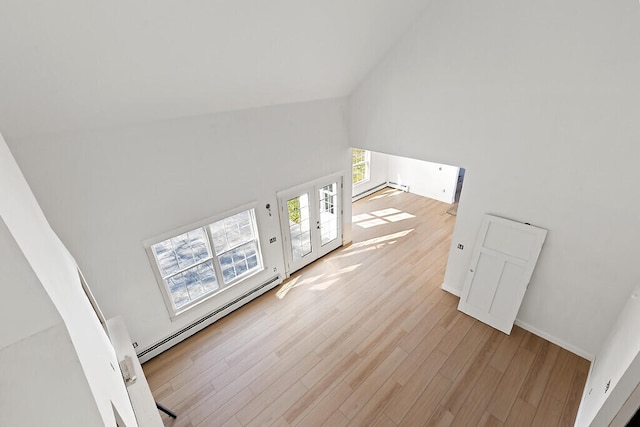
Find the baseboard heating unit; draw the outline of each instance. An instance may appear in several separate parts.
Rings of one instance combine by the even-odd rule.
[[[208,326],[228,314],[275,287],[280,283],[280,277],[276,275],[265,282],[215,310],[194,322],[137,354],[138,357],[142,363],[152,358]]]
[[[356,201],[371,194],[384,188],[388,186],[386,182],[383,183],[371,188],[363,191],[357,194],[352,196],[352,201]]]
[[[400,190],[405,192],[409,192],[409,186],[404,184],[400,184],[389,181],[387,182],[387,186],[392,188]]]
[[[410,190],[408,185],[399,184],[388,181],[371,188],[363,191],[357,194],[352,196],[352,203],[358,200],[376,192],[382,189],[387,187],[400,190],[407,192]]]

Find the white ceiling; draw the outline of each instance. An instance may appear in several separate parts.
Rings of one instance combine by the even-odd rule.
[[[347,95],[391,46],[425,6],[427,0],[112,0],[2,0],[0,6],[0,130],[8,139],[59,131],[115,125],[245,108],[343,96]]]

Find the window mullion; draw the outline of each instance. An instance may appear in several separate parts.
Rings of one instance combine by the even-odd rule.
[[[217,283],[221,290],[225,285],[224,280],[222,275],[222,271],[217,254],[215,248],[211,231],[209,225],[205,227],[205,232],[207,236],[212,256],[212,261],[215,273]]]
[[[254,241],[256,240],[254,239],[256,238],[244,241],[234,246],[229,248],[220,254],[221,255],[232,251],[238,248]],[[214,256],[216,256],[215,254]]]
[[[209,261],[213,258],[211,257],[207,257],[207,258],[200,260],[197,262],[179,270],[169,275],[162,277],[165,280],[167,280],[178,275],[196,267]]]

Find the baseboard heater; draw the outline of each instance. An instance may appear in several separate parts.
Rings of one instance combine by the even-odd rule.
[[[400,184],[389,181],[388,180],[387,185],[389,187],[400,190],[405,192],[409,192],[409,187],[408,185]]]
[[[403,185],[387,181],[374,187],[364,191],[352,196],[352,203],[360,199],[376,192],[386,187],[397,189],[407,192],[409,191],[409,187],[407,185]]]
[[[278,285],[280,277],[276,275],[257,287],[249,291],[201,318],[141,352],[137,354],[138,358],[143,362],[148,360],[213,323],[228,314]]]

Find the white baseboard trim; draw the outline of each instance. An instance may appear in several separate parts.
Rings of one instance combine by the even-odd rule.
[[[574,346],[535,327],[529,324],[518,319],[516,319],[514,324],[530,332],[567,350],[591,362],[595,359],[594,355]]]
[[[573,353],[592,362],[594,361],[595,357],[594,355],[574,346],[535,327],[518,319],[516,319],[514,324],[528,331]],[[452,287],[445,282],[444,281],[440,288],[458,297],[461,295],[461,290]]]
[[[462,296],[461,295],[461,290],[454,288],[450,286],[445,282],[443,282],[441,286],[441,289],[454,295],[458,297]]]

